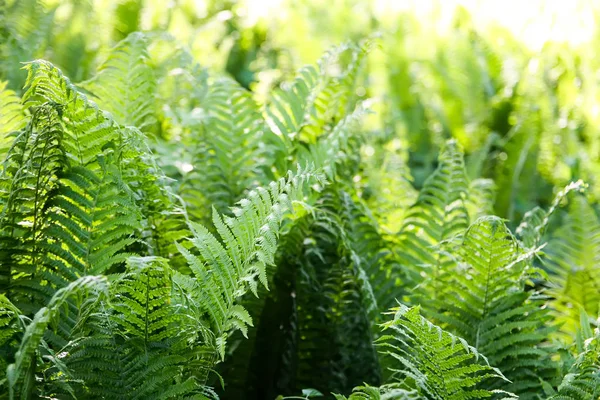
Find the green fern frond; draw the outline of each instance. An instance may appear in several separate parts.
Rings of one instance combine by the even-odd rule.
[[[434,297],[441,295],[438,289],[443,283],[448,270],[454,261],[445,254],[456,247],[456,240],[469,225],[469,217],[466,200],[469,192],[469,184],[465,169],[462,150],[456,141],[452,140],[448,142],[440,155],[438,168],[426,181],[415,203],[406,213],[398,239],[400,243],[398,253],[402,267],[409,275],[406,280],[419,284],[424,278],[429,281],[435,286],[431,292]]]
[[[156,257],[132,257],[127,260],[127,272],[112,278],[109,303],[101,303],[86,323],[80,327],[77,340],[72,341],[65,347],[65,364],[71,372],[79,396],[114,399],[126,397],[140,399],[165,399],[182,396],[199,395],[204,389],[204,383],[212,358],[211,351],[201,343],[207,339],[201,334],[202,326],[200,321],[194,319],[192,309],[172,300],[179,299],[173,293],[173,272],[166,260]],[[186,296],[193,296],[188,290],[184,289]]]
[[[421,316],[418,307],[409,308],[401,304],[396,308],[391,310],[392,320],[382,324],[383,335],[377,342],[381,348],[380,352],[390,357],[388,366],[391,382],[396,382],[409,389],[414,387],[422,398],[446,400],[452,399],[497,398],[503,394],[505,399],[518,397],[507,392],[483,389],[481,385],[494,381],[506,380],[499,370],[490,366],[486,358],[476,348],[469,345],[464,339],[455,336],[434,325]]]
[[[337,174],[339,165],[346,166],[356,155],[353,150],[358,148],[363,138],[360,130],[362,118],[370,112],[366,107],[364,103],[358,103],[352,112],[348,114],[335,125],[330,133],[321,137],[317,143],[310,146],[305,150],[303,149],[299,152],[298,157],[303,163],[309,163],[314,164],[316,168],[322,168],[329,179],[332,181]]]
[[[115,155],[109,150],[96,155],[96,161],[92,168],[79,165],[68,157],[70,136],[63,124],[63,107],[43,105],[35,109],[32,120],[26,129],[19,134],[6,159],[3,180],[11,185],[4,185],[2,198],[3,204],[1,224],[3,265],[2,280],[10,297],[27,313],[34,312],[48,300],[56,289],[62,287],[84,275],[106,273],[115,264],[123,264],[128,254],[128,249],[136,240],[132,233],[139,229],[140,217],[131,192],[123,182],[118,169],[115,165]]]
[[[318,61],[318,68],[311,66],[306,66],[299,70],[295,79],[289,86],[276,90],[266,108],[267,120],[274,132],[281,137],[289,153],[294,141],[300,140],[300,135],[304,135],[304,141],[314,143],[318,137],[327,132],[331,126],[336,125],[351,109],[355,108],[355,101],[351,101],[360,69],[364,58],[372,48],[372,41],[367,41],[361,46],[350,43],[336,47],[325,53]],[[350,52],[350,61],[347,68],[340,67],[340,60],[344,52]],[[343,71],[336,77],[332,72],[338,68]]]
[[[14,350],[19,346],[19,340],[18,336],[25,328],[25,323],[21,315],[21,311],[13,304],[8,299],[5,295],[0,295],[0,388],[5,386],[6,380],[6,370],[9,363],[13,361],[14,357]]]
[[[155,112],[156,82],[153,71],[149,63],[149,57],[147,49],[147,40],[144,34],[135,31],[115,46],[108,55],[106,60],[100,65],[96,76],[86,82],[82,82],[80,86],[87,90],[97,98],[96,102],[101,108],[110,112],[119,124],[129,126],[134,126],[143,131],[152,131],[153,126],[156,122]]]
[[[108,114],[100,110],[95,103],[89,101],[85,95],[77,91],[76,87],[63,75],[61,71],[49,62],[42,60],[37,60],[26,64],[25,69],[29,72],[26,84],[27,89],[23,96],[23,102],[26,107],[37,107],[48,104],[56,108],[65,131],[68,133],[64,145],[67,158],[75,163],[87,166],[94,161],[107,143],[116,142],[120,139],[120,132],[116,128],[116,124]]]
[[[312,106],[300,131],[302,139],[309,143],[313,143],[320,136],[325,133],[356,106],[357,97],[355,93],[360,70],[364,67],[364,60],[374,45],[370,39],[360,46],[350,42],[333,48],[326,52],[318,61],[319,75],[319,81],[310,97],[308,103]],[[339,70],[338,74],[331,72]]]
[[[372,304],[367,307],[372,323],[380,322],[378,313],[388,309],[394,303],[394,298],[399,297],[402,290],[402,282],[395,275],[396,260],[389,248],[394,245],[389,238],[383,235],[373,217],[369,213],[369,208],[348,192],[342,191],[340,195],[340,203],[336,210],[340,214],[347,238],[352,249],[360,259],[360,278],[364,281],[363,288],[372,294],[365,296],[366,299],[373,298]]]
[[[10,133],[15,132],[23,128],[26,124],[25,120],[24,111],[19,98],[14,91],[7,88],[8,82],[4,81],[5,82],[0,81],[0,154],[2,154],[6,151],[9,144],[9,138],[7,137]]]
[[[209,210],[212,205],[220,212],[224,212],[229,205],[234,203],[242,197],[244,191],[257,185],[266,166],[265,149],[259,145],[267,128],[261,114],[260,109],[249,92],[231,80],[221,79],[211,84],[201,106],[205,114],[202,126],[187,139],[193,142],[193,158],[191,162],[193,169],[185,175],[181,190],[183,197],[188,205],[188,213],[197,220],[201,221],[210,215]]]
[[[598,315],[600,304],[600,271],[597,266],[600,261],[600,223],[596,214],[584,195],[576,195],[570,201],[569,208],[561,227],[556,230],[549,239],[546,264],[552,274],[550,278],[551,287],[550,292],[555,299],[552,303],[552,308],[557,312],[556,321],[561,324],[561,331],[567,343],[571,342],[578,328],[580,319],[579,310],[583,309],[590,315]]]
[[[526,291],[526,280],[531,274],[525,261],[533,256],[539,249],[523,252],[519,249],[517,241],[500,219],[493,217],[482,217],[469,227],[465,235],[460,251],[463,261],[457,266],[444,299],[436,303],[438,311],[432,312],[438,320],[443,322],[446,329],[464,338],[487,356],[491,364],[500,369],[512,383],[502,386],[507,390],[514,392],[523,398],[536,398],[541,389],[541,379],[552,381],[556,375],[556,366],[550,357],[552,347],[546,344],[549,336],[555,329],[548,324],[551,319],[550,311],[544,306],[546,298],[533,291]]]
[[[48,304],[37,312],[31,322],[27,325],[19,348],[15,355],[15,362],[7,367],[7,376],[11,399],[17,395],[21,398],[28,398],[34,390],[37,359],[36,355],[43,340],[44,335],[50,324],[57,324],[57,317],[64,317],[60,312],[68,303],[69,299],[76,297],[81,305],[84,294],[91,293],[95,297],[107,295],[107,283],[105,277],[85,276],[73,282],[56,292]]]
[[[26,313],[33,313],[51,297],[53,292],[44,290],[42,279],[35,279],[35,271],[41,259],[46,203],[51,197],[51,192],[65,163],[65,157],[62,145],[63,135],[57,110],[52,107],[44,107],[37,110],[26,128],[18,134],[4,163],[1,182],[1,201],[2,211],[0,215],[1,257],[2,261],[1,280],[3,292]],[[19,282],[28,282],[25,295],[29,300],[13,298],[12,292],[19,286]],[[33,309],[29,308],[26,304],[33,304]]]
[[[223,245],[204,227],[191,221],[190,226],[194,235],[190,241],[200,258],[181,245],[178,245],[180,251],[188,261],[189,266],[196,278],[203,282],[203,289],[196,294],[197,301],[203,309],[214,330],[220,355],[224,358],[224,345],[229,333],[237,329],[244,329],[250,322],[248,314],[233,302],[249,289],[256,294],[259,281],[267,287],[266,265],[273,264],[281,223],[303,198],[306,187],[315,183],[323,183],[323,176],[313,169],[299,167],[296,173],[290,172],[287,177],[271,183],[268,188],[259,187],[249,192],[247,199],[243,199],[232,210],[234,217],[223,216],[213,209],[213,221]]]
[[[312,66],[306,66],[299,70],[293,82],[288,86],[275,91],[269,104],[266,109],[266,113],[269,118],[268,120],[272,125],[272,129],[281,136],[288,145],[294,140],[300,129],[305,122],[307,112],[309,112],[311,105],[309,101],[311,95],[319,82],[319,75],[317,70]]]
[[[525,247],[532,248],[539,245],[549,223],[550,219],[570,192],[575,191],[581,193],[585,192],[587,185],[580,180],[576,182],[572,182],[563,189],[557,193],[548,211],[543,211],[541,208],[537,207],[529,211],[523,216],[523,220],[517,228],[516,233]]]
[[[562,382],[558,388],[557,394],[549,398],[549,400],[594,400],[600,398],[600,338],[596,333],[596,337],[592,338],[587,341],[585,349],[578,357],[568,374],[564,377]]]
[[[493,214],[493,209],[496,192],[496,188],[494,182],[489,179],[476,179],[471,182],[469,188],[469,195],[467,199],[467,207],[470,221],[474,221],[483,216]]]

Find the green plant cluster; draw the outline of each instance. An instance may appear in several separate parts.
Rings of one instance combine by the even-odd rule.
[[[593,41],[579,48],[551,42],[537,54],[500,28],[479,28],[465,9],[457,9],[453,26],[444,35],[431,32],[410,13],[396,12],[392,17],[358,12],[354,1],[338,1],[339,15],[324,12],[320,2],[285,3],[286,10],[299,20],[289,25],[301,33],[316,27],[330,32],[315,45],[327,47],[316,61],[297,68],[303,53],[293,36],[260,20],[250,23],[244,17],[250,10],[234,2],[152,1],[0,0],[0,399],[405,399],[507,399],[598,400],[600,396],[600,222],[597,212],[600,132],[598,60],[593,57]]]

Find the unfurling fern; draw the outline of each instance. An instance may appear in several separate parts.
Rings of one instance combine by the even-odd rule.
[[[490,386],[490,382],[498,382],[506,379],[499,370],[490,366],[487,359],[476,348],[471,346],[463,339],[455,336],[434,325],[421,316],[418,307],[409,308],[401,304],[397,308],[391,310],[392,320],[383,324],[383,335],[378,341],[382,353],[390,357],[387,366],[389,373],[388,382],[400,384],[401,388],[416,388],[421,398],[445,400],[450,399],[494,398],[518,398],[506,391],[482,389],[482,385]]]

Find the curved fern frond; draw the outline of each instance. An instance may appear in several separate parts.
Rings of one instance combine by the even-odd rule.
[[[107,294],[107,283],[105,277],[85,276],[73,282],[56,292],[46,307],[39,310],[26,328],[19,349],[15,355],[15,362],[8,366],[7,372],[10,394],[10,398],[14,398],[16,393],[20,393],[19,397],[28,398],[34,390],[37,360],[36,355],[47,329],[50,324],[56,325],[58,316],[65,317],[61,313],[69,300],[74,297],[78,298],[80,303],[85,294],[90,293],[96,297]]]
[[[377,342],[380,347],[380,352],[390,357],[388,368],[390,374],[389,381],[398,383],[407,388],[415,387],[422,398],[445,400],[450,399],[497,398],[501,395],[505,398],[517,398],[515,395],[497,390],[488,390],[481,388],[483,384],[489,384],[489,381],[507,380],[499,370],[490,366],[486,358],[474,347],[470,346],[466,340],[455,336],[434,325],[421,316],[418,307],[409,308],[401,304],[396,308],[391,310],[392,320],[382,324],[383,335]]]
[[[248,193],[248,198],[240,201],[232,211],[234,217],[223,216],[213,209],[213,221],[223,245],[204,227],[191,221],[190,226],[194,235],[190,241],[200,258],[181,245],[178,245],[180,251],[188,261],[191,270],[198,280],[204,282],[203,289],[196,294],[197,301],[203,309],[214,330],[220,355],[223,359],[226,340],[231,331],[242,329],[251,322],[246,311],[233,302],[249,289],[256,294],[259,281],[267,287],[266,265],[273,263],[281,223],[289,212],[294,212],[297,204],[303,200],[305,187],[314,183],[323,183],[324,179],[320,173],[311,168],[303,169],[299,167],[296,173],[290,172],[287,177],[271,183],[268,188],[260,187]]]
[[[516,232],[523,244],[528,248],[532,248],[539,245],[549,223],[551,217],[556,211],[560,205],[570,192],[575,191],[581,193],[585,192],[587,185],[580,180],[576,182],[572,182],[563,189],[557,193],[548,211],[545,211],[538,207],[526,212],[520,224],[517,228]]]

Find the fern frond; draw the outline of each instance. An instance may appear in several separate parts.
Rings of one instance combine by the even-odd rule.
[[[288,155],[293,149],[293,143],[302,140],[310,144],[316,142],[317,138],[326,133],[337,124],[356,106],[356,101],[352,100],[357,79],[364,58],[372,48],[372,41],[367,41],[360,46],[349,43],[334,48],[324,54],[318,61],[318,68],[311,66],[306,66],[300,69],[292,83],[275,91],[266,107],[267,121],[275,134],[279,136],[283,142],[284,147],[283,152]],[[350,53],[350,60],[346,68],[342,67],[341,57],[346,52]],[[340,76],[335,76],[332,72],[337,69],[341,70]]]
[[[106,144],[112,142],[116,142],[121,138],[115,123],[109,115],[99,109],[96,104],[88,100],[85,95],[77,91],[76,87],[63,75],[61,71],[49,62],[42,60],[37,60],[26,64],[25,69],[29,72],[26,84],[27,89],[23,96],[23,102],[26,107],[37,107],[45,104],[54,105],[60,115],[68,139],[64,143],[66,155],[69,160],[82,165],[87,165],[93,162]]]
[[[63,126],[64,110],[59,106],[42,105],[36,108],[29,126],[16,138],[5,162],[4,180],[11,185],[4,187],[1,225],[2,229],[2,254],[4,258],[2,276],[8,295],[28,314],[34,312],[48,300],[56,289],[62,287],[84,275],[105,273],[115,264],[123,264],[128,254],[128,249],[136,240],[132,233],[140,228],[139,222],[140,218],[131,192],[123,182],[116,164],[115,157],[109,150],[96,155],[95,163],[87,166],[79,165],[73,160],[69,160],[69,131]]]
[[[483,216],[493,214],[493,208],[495,199],[496,189],[494,182],[489,179],[476,179],[471,182],[469,188],[469,195],[467,199],[467,207],[470,221],[474,221]]]
[[[108,55],[106,60],[100,65],[96,76],[89,80],[81,83],[80,86],[87,90],[97,98],[96,102],[101,108],[110,112],[119,124],[129,126],[134,126],[143,131],[151,131],[156,121],[155,113],[156,81],[153,71],[149,63],[149,57],[147,49],[147,40],[144,34],[135,31],[115,46]]]
[[[0,154],[3,155],[9,144],[9,138],[6,136],[21,129],[26,125],[24,111],[19,98],[14,91],[7,88],[8,82],[6,81],[0,81]]]
[[[93,276],[85,276],[58,290],[47,305],[38,311],[26,328],[18,350],[15,355],[15,362],[7,367],[7,379],[9,384],[10,398],[14,397],[16,392],[20,392],[20,397],[26,398],[33,392],[37,361],[36,354],[49,325],[58,323],[57,319],[61,314],[61,310],[66,306],[69,299],[75,297],[80,299],[80,303],[85,294],[90,293],[96,297],[107,294],[107,283],[105,278]]]
[[[431,290],[426,290],[434,297],[442,295],[440,290],[448,272],[455,261],[446,254],[456,247],[456,240],[468,226],[469,218],[466,199],[469,191],[469,185],[465,170],[463,152],[456,141],[452,140],[448,142],[440,155],[438,168],[426,181],[415,203],[406,213],[398,239],[400,243],[397,250],[402,268],[410,275],[406,279],[415,285],[425,280],[434,286]]]
[[[541,390],[541,380],[553,381],[557,367],[550,358],[552,348],[546,344],[549,336],[555,329],[548,324],[551,319],[548,309],[544,307],[545,297],[533,291],[526,291],[526,280],[531,274],[527,269],[526,260],[531,258],[539,249],[523,252],[519,249],[517,241],[500,219],[493,217],[482,217],[468,228],[460,250],[464,264],[459,264],[443,301],[437,303],[436,319],[443,322],[446,329],[466,339],[487,356],[491,364],[500,369],[512,383],[502,386],[524,398],[535,398]]]
[[[576,182],[572,182],[556,194],[552,203],[548,210],[544,211],[538,207],[526,212],[521,223],[517,228],[516,232],[523,244],[528,248],[532,248],[539,245],[549,223],[550,219],[570,192],[575,191],[581,193],[585,191],[586,185],[580,180]]]
[[[211,84],[201,106],[205,113],[203,125],[187,139],[193,142],[192,171],[186,174],[180,190],[187,204],[190,215],[199,221],[208,220],[210,207],[214,206],[219,212],[225,212],[227,207],[240,199],[244,191],[257,185],[267,164],[264,158],[266,149],[259,145],[267,128],[258,108],[250,93],[233,81],[222,79]]]
[[[557,312],[556,321],[561,324],[561,330],[567,343],[571,342],[578,328],[580,319],[579,310],[583,309],[589,315],[598,315],[600,304],[600,271],[597,266],[600,261],[600,223],[596,214],[584,195],[576,195],[570,200],[568,212],[561,227],[557,229],[549,239],[546,264],[552,274],[550,278],[551,288],[550,292],[555,299],[552,303],[552,307]]]
[[[558,388],[557,394],[549,398],[549,400],[594,400],[600,397],[600,338],[597,333],[594,338],[589,339],[586,344],[585,350],[580,354]]]
[[[8,299],[5,295],[0,295],[0,387],[4,387],[6,376],[6,370],[9,363],[13,361],[14,357],[14,350],[19,346],[19,340],[18,336],[25,328],[25,323],[22,318],[20,310],[13,304]]]
[[[455,336],[434,325],[421,316],[418,307],[409,308],[401,304],[396,308],[391,310],[392,320],[382,324],[383,335],[377,342],[381,348],[380,352],[390,357],[389,368],[391,381],[399,383],[409,388],[413,385],[418,390],[420,397],[431,399],[452,399],[495,398],[495,393],[504,394],[504,398],[518,398],[514,395],[504,392],[482,389],[481,385],[491,381],[506,380],[499,370],[490,366],[486,358],[476,348],[471,346],[463,339]]]
[[[212,354],[202,342],[207,339],[201,336],[202,324],[193,318],[193,310],[174,301],[172,271],[166,260],[156,257],[132,257],[127,260],[127,271],[113,279],[110,292],[110,303],[102,303],[90,317],[90,321],[79,328],[78,338],[67,345],[65,363],[73,376],[77,392],[82,397],[117,399],[125,397],[141,399],[163,399],[201,394]],[[186,297],[193,294],[186,291]]]
[[[265,287],[267,283],[266,266],[273,263],[281,222],[296,208],[295,204],[303,199],[305,187],[314,183],[323,183],[323,176],[312,168],[303,169],[299,167],[296,173],[290,172],[287,177],[271,183],[268,188],[260,187],[248,193],[248,198],[240,201],[232,211],[234,217],[223,216],[213,209],[213,220],[223,245],[207,229],[200,225],[192,222],[190,226],[194,235],[190,242],[201,257],[195,255],[181,245],[177,247],[188,261],[190,268],[197,279],[204,282],[203,289],[196,294],[197,301],[203,309],[214,330],[221,358],[224,357],[224,346],[229,333],[248,324],[249,320],[247,313],[234,303],[235,299],[243,294],[249,289],[256,294],[259,280]]]

